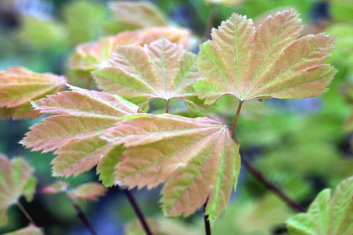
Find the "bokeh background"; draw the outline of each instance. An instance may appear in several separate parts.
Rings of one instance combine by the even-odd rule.
[[[242,156],[247,157],[265,175],[304,207],[308,206],[320,190],[329,187],[334,187],[343,179],[353,175],[353,157],[350,145],[351,133],[344,130],[344,126],[351,112],[353,99],[352,79],[353,71],[353,0],[239,0],[237,6],[216,6],[215,25],[228,18],[232,12],[243,14],[256,20],[271,12],[290,7],[295,8],[300,14],[305,26],[305,34],[325,31],[337,35],[336,48],[329,60],[339,71],[335,77],[328,92],[319,97],[299,100],[281,100],[271,99],[247,108],[239,122],[237,137],[242,144]],[[84,42],[94,41],[105,35],[109,35],[141,27],[137,26],[119,24],[107,6],[108,1],[80,0],[0,0],[0,70],[17,64],[38,72],[67,73],[67,60],[77,45]],[[44,227],[48,235],[80,235],[89,234],[76,216],[69,199],[64,195],[41,195],[38,189],[55,181],[51,174],[50,162],[53,158],[53,154],[42,154],[38,152],[30,152],[18,144],[31,125],[41,120],[32,120],[0,120],[0,151],[11,157],[24,156],[36,169],[35,175],[39,179],[37,195],[32,203],[22,202],[41,227]],[[293,214],[291,210],[246,171],[242,168],[237,192],[233,196],[226,212],[213,227],[214,234],[268,235],[273,234],[287,234],[284,224],[285,220]],[[117,188],[113,188],[97,202],[81,204],[97,231],[103,235],[123,234],[124,229],[135,219],[135,215],[123,194]],[[189,28],[194,34],[194,45],[193,51],[197,53],[197,42],[202,38],[212,6],[201,0],[151,0],[164,14],[171,25]],[[203,234],[202,212],[189,217],[161,221],[174,234]],[[151,191],[143,190],[133,192],[146,215],[155,218],[163,218],[159,206],[159,188]],[[0,228],[0,232],[8,232],[25,226],[29,223],[17,208],[10,208],[10,223],[5,227]],[[66,179],[72,186],[98,180],[94,170],[79,176]],[[218,108],[225,119],[231,118],[233,108],[231,99],[225,98],[219,101]]]

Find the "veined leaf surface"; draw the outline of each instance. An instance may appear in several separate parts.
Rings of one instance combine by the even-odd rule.
[[[36,151],[40,150],[47,152],[56,150],[57,157],[53,160],[53,174],[57,176],[65,176],[76,175],[88,170],[95,166],[105,155],[111,152],[115,148],[99,137],[117,122],[120,120],[137,117],[137,106],[117,96],[101,92],[87,90],[70,86],[73,91],[65,91],[37,101],[33,103],[35,109],[43,113],[55,115],[44,119],[42,123],[32,126],[31,130],[21,142],[23,145]]]
[[[142,28],[152,26],[163,26],[167,25],[166,19],[160,10],[156,6],[151,3],[147,2],[140,2],[122,1],[117,2],[112,2],[108,5],[112,11],[116,16],[119,22],[124,24],[133,26],[137,28]]]
[[[113,52],[116,46],[129,45],[142,45],[150,43],[161,38],[165,38],[173,42],[187,47],[190,32],[185,29],[173,27],[150,27],[145,29],[125,32],[112,36],[106,37],[97,42],[94,42],[82,44],[76,47],[75,54],[71,57],[69,66],[70,70],[83,71],[90,71],[104,67],[109,65],[109,59]]]
[[[201,45],[201,49],[198,59],[200,73],[205,79],[198,82],[195,87],[201,98],[205,98],[207,104],[213,103],[220,97],[226,94],[230,94],[241,100],[247,100],[259,98],[303,98],[316,96],[326,91],[326,87],[330,82],[336,72],[332,66],[323,63],[333,48],[335,38],[326,34],[308,35],[298,38],[302,29],[297,13],[293,10],[286,10],[265,18],[258,26],[254,26],[252,20],[240,15],[234,14],[227,20],[223,22],[219,28],[212,31],[212,40]]]
[[[0,156],[0,225],[3,225],[7,223],[7,217],[6,212],[9,207],[17,203],[18,199],[23,195],[29,201],[31,201],[35,191],[36,179],[33,175],[33,168],[22,158],[17,158],[10,160],[4,156]]]
[[[117,48],[112,57],[110,62],[110,66],[106,68],[94,71],[93,75],[99,87],[106,92],[119,95],[141,106],[147,105],[149,100],[156,98],[160,98],[167,101],[173,98],[184,98],[195,94],[190,90],[190,86],[199,78],[196,67],[196,60],[195,55],[186,51],[179,45],[170,42],[164,39],[161,39],[144,46],[121,46]]]
[[[162,192],[162,206],[165,214],[170,216],[189,215],[204,204],[208,199],[206,213],[213,222],[225,208],[232,192],[232,188],[236,184],[240,166],[239,146],[233,141],[227,127],[223,124],[209,118],[187,118],[179,116],[165,114],[144,117],[120,122],[106,135],[106,139],[117,145],[122,144],[126,150],[122,154],[121,161],[115,166],[115,173],[116,183],[132,188],[136,187],[140,188],[145,186],[152,188],[165,182]]]
[[[34,112],[29,102],[46,96],[47,95],[54,93],[62,89],[66,81],[64,77],[48,73],[42,74],[35,73],[27,69],[20,67],[12,67],[5,70],[0,70],[0,107],[2,107],[2,115],[5,117],[12,117],[16,119],[23,118],[33,118],[39,116],[37,112]]]
[[[291,235],[336,235],[353,234],[353,223],[352,225],[353,217],[353,198],[352,200],[353,192],[353,176],[340,183],[332,194],[330,189],[326,189],[320,192],[319,194],[310,206],[307,212],[298,214],[291,218],[287,222],[287,227]]]

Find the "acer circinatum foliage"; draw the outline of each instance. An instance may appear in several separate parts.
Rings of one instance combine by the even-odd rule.
[[[0,154],[0,177],[1,181],[0,188],[0,225],[3,225],[7,223],[7,209],[18,202],[19,198],[23,195],[27,201],[31,201],[35,190],[36,183],[36,179],[33,175],[33,168],[22,158],[15,158],[11,160],[4,156]]]
[[[259,98],[305,98],[319,95],[328,89],[324,88],[329,84],[336,71],[332,66],[322,63],[329,55],[336,38],[322,33],[315,35],[308,35],[298,38],[302,29],[298,15],[294,10],[286,10],[267,17],[258,25],[254,26],[252,20],[234,13],[228,20],[223,22],[219,28],[212,31],[212,41],[208,41],[202,44],[198,60],[200,74],[206,79],[198,82],[195,86],[201,98],[205,98],[208,104],[214,103],[220,97],[227,94],[232,95],[243,101]]]
[[[124,146],[125,150],[122,154],[122,158],[115,168],[114,175],[118,184],[132,188],[136,187],[140,188],[145,186],[152,188],[164,183],[161,201],[164,213],[169,216],[188,215],[193,213],[207,201],[206,213],[213,222],[226,207],[233,188],[236,184],[240,167],[239,146],[232,139],[231,134],[226,126],[221,122],[205,117],[193,119],[169,114],[162,115],[153,115],[119,122],[115,128],[110,129],[106,137],[111,143]]]
[[[71,199],[78,200],[76,199],[85,200],[91,200],[95,201],[101,196],[105,195],[106,191],[106,188],[101,185],[102,184],[92,182],[83,184],[75,188],[69,190],[69,184],[66,182],[60,181],[58,181],[50,185],[45,186],[42,190],[42,193],[47,194],[67,193],[67,194]]]
[[[144,46],[118,46],[110,59],[110,64],[105,68],[93,72],[93,75],[99,87],[106,92],[119,95],[138,104],[142,107],[146,106],[151,99],[160,98],[167,101],[173,98],[184,98],[190,96],[195,95],[190,87],[198,78],[196,63],[196,56],[191,53],[186,51],[181,45],[175,44],[165,39],[161,39]]]
[[[41,229],[33,225],[30,225],[26,227],[13,232],[11,232],[3,234],[1,235],[44,235],[44,234]]]
[[[134,117],[139,107],[117,96],[95,91],[91,91],[71,86],[72,91],[64,91],[40,100],[33,102],[35,109],[46,114],[57,114],[43,120],[43,123],[37,124],[31,127],[31,131],[27,133],[25,138],[20,142],[25,146],[37,151],[40,150],[47,152],[56,150],[57,157],[53,161],[53,174],[57,176],[64,176],[77,175],[88,170],[97,165],[97,163],[104,159],[104,156],[115,151],[115,147],[100,138],[100,135],[105,132],[120,120]],[[105,170],[104,166],[98,165],[98,171]]]
[[[41,74],[33,72],[25,68],[19,67],[13,67],[0,71],[0,107],[2,107],[2,116],[7,117],[11,117],[16,119],[25,118],[34,118],[39,116],[38,112],[33,111],[30,101],[45,97],[46,95],[55,93],[62,89],[66,81],[65,77],[52,74],[49,73]]]
[[[113,36],[109,36],[102,39],[97,42],[85,43],[77,46],[74,55],[70,58],[69,69],[75,71],[91,71],[108,66],[110,57],[117,46],[128,45],[142,45],[150,43],[160,38],[165,38],[170,41],[182,45],[186,48],[190,34],[189,30],[175,27],[150,27],[140,30],[123,32]]]
[[[307,212],[298,214],[294,216],[287,221],[287,227],[291,235],[318,235],[327,234],[334,235],[353,234],[353,228],[352,224],[353,218],[353,202],[352,198],[353,194],[353,176],[344,180],[338,185],[332,194],[331,189],[326,189],[320,192],[319,194],[310,206]]]

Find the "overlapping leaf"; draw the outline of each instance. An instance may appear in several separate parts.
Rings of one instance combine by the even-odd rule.
[[[43,97],[49,94],[55,93],[63,88],[64,84],[66,81],[64,77],[48,73],[42,74],[35,73],[27,69],[19,67],[14,67],[0,71],[0,107],[2,107],[2,114],[4,117],[23,118],[38,117],[38,113],[33,111],[29,102]]]
[[[31,130],[21,142],[23,145],[36,151],[40,150],[47,152],[56,150],[57,157],[53,161],[53,174],[59,176],[65,176],[76,175],[88,170],[95,166],[102,159],[104,162],[104,156],[115,151],[116,148],[109,144],[99,136],[120,120],[137,117],[137,113],[138,107],[120,97],[101,92],[91,91],[70,86],[73,91],[65,91],[37,101],[33,103],[35,109],[43,113],[56,115],[44,119],[42,123],[32,126]]]
[[[150,43],[158,39],[162,38],[166,38],[172,42],[180,44],[186,47],[187,45],[190,33],[188,30],[180,28],[172,27],[152,27],[141,30],[131,31],[121,33],[114,36],[106,37],[97,42],[89,43],[82,44],[77,47],[75,53],[70,59],[69,69],[77,71],[90,71],[104,67],[108,65],[110,57],[116,46],[129,45],[142,45]]]
[[[124,24],[133,26],[136,28],[142,28],[152,26],[163,26],[167,25],[166,20],[161,11],[152,4],[153,3],[145,2],[118,1],[120,2],[112,2],[108,5],[117,18],[119,23],[123,23]]]
[[[7,159],[5,156],[0,156],[0,225],[7,224],[7,218],[6,211],[11,205],[16,204],[18,200],[21,196],[25,196],[28,201],[32,200],[33,195],[35,191],[36,179],[33,175],[33,168],[22,158],[16,158],[12,160]]]
[[[195,87],[201,98],[207,98],[206,103],[213,103],[220,97],[226,94],[230,94],[241,100],[272,97],[277,98],[303,98],[316,96],[326,91],[326,87],[330,82],[336,71],[332,66],[322,63],[329,55],[334,43],[334,37],[322,33],[317,35],[309,35],[298,38],[302,29],[298,16],[294,10],[287,10],[267,17],[256,27],[250,19],[233,13],[229,20],[224,21],[218,29],[214,29],[212,33],[212,40],[202,44],[198,61],[200,73],[205,79],[199,82]]]
[[[122,153],[121,161],[116,165],[114,174],[118,184],[125,185],[130,188],[146,186],[152,188],[165,182],[162,192],[163,196],[161,200],[164,213],[170,216],[189,215],[204,204],[208,200],[206,211],[212,222],[218,217],[227,205],[233,187],[236,183],[240,165],[240,159],[238,151],[239,146],[234,143],[226,126],[219,122],[206,117],[193,119],[173,115],[166,114],[143,117],[120,122],[105,136],[109,141],[117,145],[121,144],[127,149]]]
[[[291,235],[334,235],[353,234],[353,228],[352,224],[353,218],[353,198],[352,200],[353,192],[353,177],[350,177],[339,184],[333,194],[332,194],[330,189],[326,189],[320,192],[319,194],[311,205],[306,213],[298,214],[291,218],[287,222],[287,227]]]
[[[143,47],[137,46],[122,46],[117,48],[111,59],[109,67],[92,72],[99,87],[108,93],[117,94],[133,102],[138,104],[142,107],[148,104],[149,100],[157,98],[163,99],[167,101],[173,98],[183,98],[194,95],[189,88],[198,78],[195,56],[185,50],[179,45],[170,42],[164,39],[160,39]]]
[[[30,225],[26,227],[13,232],[11,232],[3,234],[1,235],[44,235],[43,231],[39,228],[34,226],[35,225]]]

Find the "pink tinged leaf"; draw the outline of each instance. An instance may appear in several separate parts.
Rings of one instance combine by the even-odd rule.
[[[25,197],[29,202],[32,198],[35,190],[36,180],[33,176],[33,168],[22,158],[16,158],[12,160],[7,159],[5,156],[0,156],[0,224],[3,224],[7,222],[6,210],[12,205],[16,203],[21,196],[25,196]]]
[[[63,192],[66,192],[69,186],[70,185],[66,182],[62,181],[58,181],[50,185],[45,186],[41,191],[44,194],[55,194]]]
[[[325,87],[329,84],[335,73],[335,69],[328,65],[322,64],[332,50],[335,38],[326,34],[310,35],[298,38],[302,29],[297,13],[293,10],[286,10],[266,18],[255,28],[252,22],[244,17],[235,14],[228,20],[222,23],[220,27],[212,32],[212,42],[207,42],[202,45],[198,61],[200,73],[205,78],[194,86],[202,98],[206,99],[207,104],[213,103],[220,97],[227,94],[233,95],[241,100],[272,97],[279,98],[303,98],[316,96],[326,91]]]
[[[96,183],[87,183],[82,185],[81,185],[74,189],[69,191],[69,196],[74,199],[87,200],[94,200],[92,201],[98,200],[98,197],[105,195],[107,189],[100,184]]]
[[[99,87],[105,91],[113,94],[117,94],[132,101],[139,100],[140,106],[145,105],[150,100],[156,98],[167,100],[174,98],[184,98],[195,94],[189,88],[195,81],[199,79],[196,68],[196,63],[195,56],[185,50],[179,45],[175,44],[163,39],[161,39],[143,47],[135,46],[126,46],[118,47],[111,59],[110,67],[92,72]]]
[[[126,149],[116,167],[115,175],[117,182],[130,188],[136,187],[140,188],[145,186],[152,188],[165,182],[162,192],[163,196],[161,201],[164,212],[169,216],[189,215],[201,206],[210,198],[210,204],[207,208],[207,212],[212,220],[216,219],[224,209],[229,199],[235,181],[239,173],[240,159],[237,146],[233,141],[225,125],[209,118],[187,118],[166,114],[157,116],[152,116],[128,120],[121,122],[106,135],[111,141],[117,145],[123,144]]]

